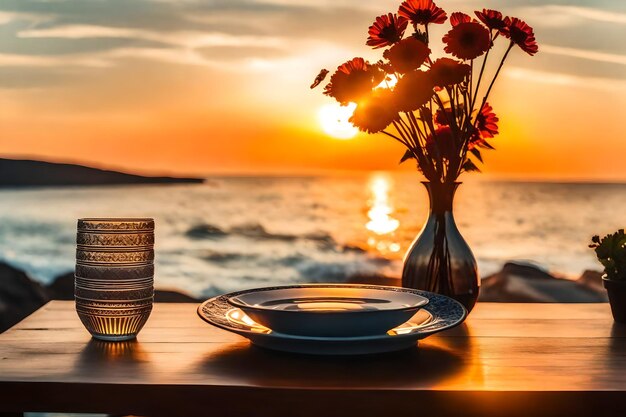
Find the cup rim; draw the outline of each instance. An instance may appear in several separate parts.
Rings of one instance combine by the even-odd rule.
[[[88,221],[119,222],[139,222],[154,221],[154,218],[144,217],[86,217],[84,218],[78,218],[78,221]]]

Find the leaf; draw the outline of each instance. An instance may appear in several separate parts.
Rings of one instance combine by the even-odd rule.
[[[425,44],[428,45],[428,37],[425,32],[423,32],[418,29],[416,29],[414,33],[411,36],[421,41]]]
[[[597,236],[592,237],[592,245],[590,245],[595,251],[598,259],[605,269],[608,279],[615,279],[626,280],[626,236],[622,228],[615,233],[606,235],[601,239]]]
[[[467,159],[463,165],[463,170],[467,172],[481,172],[481,170],[476,166],[472,160],[468,159]]]
[[[316,77],[314,81],[311,85],[310,88],[313,89],[319,85],[321,84],[321,83],[326,77],[329,72],[328,70],[324,69],[322,69]]]
[[[482,163],[483,163],[483,160],[480,151],[476,148],[474,148],[469,151]]]
[[[485,140],[482,140],[480,144],[478,145],[480,146],[489,149],[494,150],[496,149]]]
[[[406,150],[399,163],[401,164],[407,160],[412,158],[415,159],[415,157],[412,151],[410,150]]]

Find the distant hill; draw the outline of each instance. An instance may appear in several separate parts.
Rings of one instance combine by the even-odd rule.
[[[0,158],[0,187],[37,186],[84,185],[144,184],[185,183],[203,183],[203,178],[151,177],[100,169],[74,164],[55,163],[31,160],[17,160]]]

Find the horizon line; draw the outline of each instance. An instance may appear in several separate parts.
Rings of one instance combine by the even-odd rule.
[[[205,179],[218,178],[260,178],[264,177],[271,178],[307,178],[341,176],[346,177],[353,176],[370,175],[376,173],[382,173],[401,176],[418,174],[417,170],[402,168],[397,170],[375,169],[306,169],[296,170],[289,168],[278,168],[266,170],[242,169],[236,169],[208,172],[200,174],[192,174],[169,169],[161,170],[131,168],[112,164],[104,164],[94,161],[89,161],[66,158],[42,157],[30,154],[0,154],[0,159],[35,161],[56,164],[68,164],[103,170],[120,172],[126,174],[153,177],[188,177]],[[626,178],[586,177],[578,177],[539,175],[482,173],[464,177],[462,182],[472,182],[476,181],[489,182],[537,183],[568,184],[626,184]]]

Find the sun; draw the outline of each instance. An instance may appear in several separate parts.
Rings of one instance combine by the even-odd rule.
[[[348,121],[352,115],[356,107],[356,104],[350,103],[346,106],[342,106],[337,103],[331,103],[320,107],[318,115],[320,124],[323,131],[327,134],[335,138],[345,140],[353,138],[358,133],[358,129]]]

